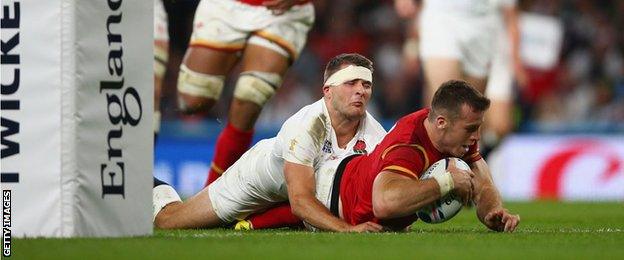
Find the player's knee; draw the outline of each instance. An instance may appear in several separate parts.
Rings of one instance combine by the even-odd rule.
[[[176,205],[177,204],[182,202],[174,202],[170,204],[169,204],[159,212],[158,213],[154,218],[154,226],[161,229],[170,229],[179,228],[179,226],[174,216]]]
[[[154,227],[161,229],[167,229],[168,225],[167,224],[166,217],[162,212],[157,215],[156,216],[154,220]]]
[[[242,73],[241,74],[235,86],[234,95],[237,99],[254,103],[262,107],[276,92],[282,81],[282,77],[276,73],[272,73],[256,71],[247,71]]]
[[[224,86],[225,76],[221,75],[212,75],[196,72],[191,70],[183,64],[180,67],[180,71],[178,77],[178,82],[177,86],[179,94],[178,106],[184,112],[194,112],[202,110],[209,109],[221,95]]]
[[[172,229],[176,228],[176,227],[171,220],[171,218],[166,216],[157,216],[155,220],[154,221],[154,227],[161,229]],[[158,215],[162,215],[164,214],[160,214]]]
[[[168,61],[168,54],[167,49],[162,46],[156,45],[154,47],[154,72],[155,76],[159,78],[163,78],[166,71],[166,65]]]

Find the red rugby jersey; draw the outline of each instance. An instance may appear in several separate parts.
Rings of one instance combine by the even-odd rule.
[[[356,157],[347,164],[343,174],[340,186],[340,197],[342,202],[343,218],[349,223],[354,225],[370,221],[378,223],[396,230],[404,229],[416,220],[416,214],[392,220],[385,220],[381,221],[374,216],[372,208],[372,188],[375,177],[383,170],[394,170],[394,172],[418,179],[424,171],[432,164],[439,160],[451,156],[439,152],[433,145],[427,134],[423,123],[431,109],[426,108],[412,113],[399,119],[394,127],[370,155]],[[471,145],[469,151],[462,159],[469,164],[482,158],[478,150],[478,144]]]

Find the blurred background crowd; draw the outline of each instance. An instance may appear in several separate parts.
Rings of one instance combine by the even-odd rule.
[[[587,0],[518,0],[519,12],[548,18],[560,24],[562,40],[554,52],[558,53],[557,63],[547,68],[537,68],[525,63],[529,81],[523,86],[515,85],[514,112],[515,132],[559,133],[564,132],[620,133],[624,131],[624,1],[608,0],[595,1]],[[414,37],[414,21],[398,17],[392,0],[315,0],[316,21],[309,35],[309,40],[300,57],[289,71],[280,90],[265,107],[258,122],[258,128],[278,128],[283,121],[303,106],[320,98],[323,66],[332,57],[341,53],[356,52],[371,58],[375,64],[373,101],[369,111],[389,127],[398,118],[422,107],[423,75],[419,61],[405,44],[406,40]],[[230,77],[221,100],[209,114],[188,116],[178,112],[176,108],[176,79],[179,65],[187,47],[192,28],[193,15],[199,0],[163,0],[168,15],[170,40],[170,59],[166,73],[161,107],[163,115],[163,134],[167,134],[167,123],[178,122],[182,124],[215,123],[221,124],[226,117],[235,77]],[[525,42],[529,36],[521,32],[521,46]]]

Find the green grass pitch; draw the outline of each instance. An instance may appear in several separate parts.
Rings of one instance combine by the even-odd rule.
[[[510,259],[624,259],[624,203],[577,203],[534,202],[530,203],[506,203],[510,210],[521,215],[521,223],[516,233],[508,234],[488,231],[476,218],[474,209],[464,210],[453,219],[445,223],[433,225],[420,222],[414,224],[411,231],[405,233],[357,234],[315,233],[282,229],[244,232],[223,229],[207,230],[180,230],[170,231],[156,230],[153,236],[147,237],[100,239],[13,239],[11,258],[20,259],[424,259],[497,259],[501,258]]]

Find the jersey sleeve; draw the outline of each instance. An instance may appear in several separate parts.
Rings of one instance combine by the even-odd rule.
[[[283,159],[286,161],[312,167],[315,159],[317,157],[325,138],[325,128],[307,129],[295,123],[294,123],[284,125],[281,138],[282,142]]]
[[[382,171],[386,170],[390,170],[396,173],[401,174],[416,179],[420,178],[421,174],[424,172],[425,162],[424,154],[416,146],[407,144],[405,145],[395,145],[388,148],[382,153],[381,164]]]
[[[479,151],[478,141],[474,144],[469,147],[469,151],[461,158],[467,163],[470,164],[475,162],[481,159],[482,157]]]

